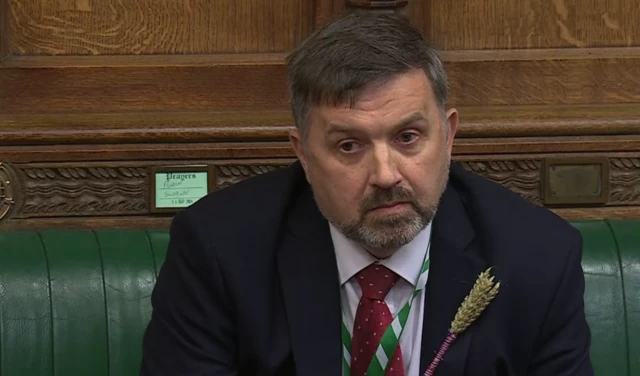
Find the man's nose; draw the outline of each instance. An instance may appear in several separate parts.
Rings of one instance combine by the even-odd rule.
[[[397,164],[389,147],[384,146],[374,148],[374,152],[372,164],[371,183],[381,188],[390,188],[398,185],[401,181],[401,176]]]

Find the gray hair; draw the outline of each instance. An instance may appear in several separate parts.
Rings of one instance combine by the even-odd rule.
[[[322,105],[338,106],[347,104],[353,107],[360,92],[371,84],[382,83],[396,75],[404,73],[412,69],[422,69],[430,81],[436,101],[444,115],[448,94],[448,78],[438,53],[423,37],[419,31],[402,18],[391,14],[372,12],[352,12],[327,24],[313,33],[287,57],[289,88],[294,122],[305,140],[308,133],[307,116],[311,106]]]

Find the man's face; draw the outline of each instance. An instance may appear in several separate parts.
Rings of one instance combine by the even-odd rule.
[[[409,242],[433,219],[438,203],[447,183],[452,143],[457,127],[457,111],[451,110],[447,113],[448,127],[436,102],[428,79],[422,70],[415,70],[396,76],[380,85],[373,85],[362,93],[354,107],[313,107],[308,115],[309,132],[305,147],[297,131],[292,132],[291,141],[304,168],[319,208],[325,217],[348,237],[360,243],[371,253],[380,258],[387,257],[401,246]]]

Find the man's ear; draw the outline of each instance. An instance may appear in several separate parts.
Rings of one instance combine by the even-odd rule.
[[[447,136],[447,145],[450,155],[451,153],[454,139],[457,131],[459,118],[457,109],[451,108],[446,112],[446,116],[448,125]]]
[[[289,132],[289,140],[294,151],[304,170],[308,178],[308,158],[307,153],[304,146],[304,141],[300,132],[298,129],[294,129]]]

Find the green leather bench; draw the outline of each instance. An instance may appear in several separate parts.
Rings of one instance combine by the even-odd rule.
[[[81,231],[67,230],[46,230],[22,232],[0,232],[0,376],[101,375],[122,376],[137,375],[141,357],[141,339],[151,313],[150,298],[158,271],[165,257],[168,238],[168,230],[131,231],[125,230]],[[582,232],[585,241],[583,263],[586,279],[586,309],[593,336],[592,356],[597,376],[640,376],[640,221],[581,221],[572,223]]]

